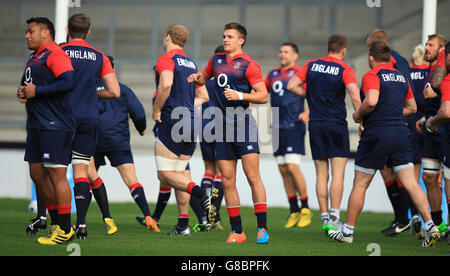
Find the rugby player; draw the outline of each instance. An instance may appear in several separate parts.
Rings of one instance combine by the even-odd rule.
[[[91,157],[94,156],[97,143],[98,119],[98,97],[109,98],[116,98],[120,96],[120,88],[115,73],[107,56],[100,51],[89,45],[85,40],[90,34],[90,28],[91,22],[89,17],[84,14],[75,14],[68,19],[68,42],[61,47],[71,59],[75,72],[75,86],[73,90],[70,94],[72,109],[76,120],[76,131],[72,146],[72,160],[74,184],[74,194],[77,212],[76,233],[77,238],[87,239],[86,216],[90,201],[90,183],[88,177],[88,169]],[[97,78],[101,78],[107,89],[97,92],[96,87]],[[104,222],[108,228],[114,228],[115,226],[111,218],[105,218]]]
[[[343,61],[347,53],[348,39],[344,36],[335,34],[328,39],[328,56],[310,61],[288,82],[288,89],[299,95],[306,97],[310,111],[309,129],[311,149],[316,170],[316,191],[321,213],[322,225],[322,231],[327,232],[331,229],[337,229],[341,225],[340,218],[340,209],[343,191],[345,169],[350,152],[348,124],[346,120],[347,114],[345,101],[346,91],[350,95],[354,109],[358,109],[361,103],[354,69]],[[330,192],[328,192],[329,162],[331,166],[331,179]],[[307,82],[306,91],[300,87]],[[331,210],[328,214],[329,199],[331,203]]]
[[[28,18],[25,38],[29,49],[34,51],[27,63],[22,82],[17,91],[17,95],[21,102],[26,102],[27,120],[27,140],[24,160],[29,163],[30,177],[36,184],[37,190],[49,211],[52,222],[48,235],[37,239],[39,244],[54,245],[69,241],[74,236],[74,231],[71,227],[71,192],[66,176],[67,167],[70,162],[72,141],[75,128],[75,122],[70,103],[70,93],[74,86],[74,72],[70,58],[61,49],[54,41],[55,32],[53,23],[49,19],[41,17]]]
[[[305,179],[300,169],[300,165],[301,155],[305,155],[304,137],[306,132],[305,121],[300,120],[299,117],[308,117],[308,111],[304,111],[304,99],[286,89],[289,81],[301,68],[296,63],[298,56],[298,47],[295,43],[289,42],[284,42],[280,48],[279,55],[280,67],[276,68],[269,72],[265,80],[266,87],[270,95],[271,106],[277,108],[272,110],[273,117],[276,113],[279,116],[278,125],[272,124],[272,129],[278,128],[272,133],[279,136],[273,136],[274,146],[274,155],[277,159],[278,167],[282,177],[290,208],[290,214],[285,227],[290,228],[297,226],[301,228],[307,227],[311,223],[312,213],[308,205],[308,198]],[[300,208],[298,205],[299,197],[302,204]],[[278,110],[278,113],[273,111]]]
[[[262,104],[267,102],[268,96],[259,64],[252,60],[243,50],[246,41],[247,31],[245,27],[238,23],[230,23],[225,25],[223,36],[223,44],[225,52],[216,54],[211,58],[206,68],[202,71],[188,77],[188,81],[202,85],[214,77],[216,97],[216,103],[223,114],[216,114],[216,134],[222,135],[215,142],[215,157],[218,161],[221,174],[225,200],[232,230],[227,240],[228,243],[242,243],[248,240],[242,228],[240,209],[240,200],[236,185],[236,178],[237,160],[241,159],[244,172],[251,188],[255,214],[257,218],[257,236],[256,243],[261,244],[269,243],[269,235],[267,229],[267,208],[266,193],[259,169],[259,148],[256,122],[249,108],[249,103]],[[218,125],[223,126],[223,133],[218,129]]]
[[[204,189],[193,182],[184,173],[195,148],[194,135],[194,106],[208,101],[208,95],[205,89],[196,89],[195,85],[187,82],[187,78],[198,71],[197,66],[183,51],[189,32],[184,26],[176,24],[168,28],[163,45],[166,53],[158,59],[156,67],[157,73],[157,89],[156,98],[153,108],[153,119],[157,123],[156,130],[155,154],[159,180],[164,184],[172,187],[179,191],[186,192],[200,199],[202,206],[209,218],[213,220],[214,206],[211,206],[211,198]]]
[[[396,176],[407,190],[425,222],[424,240],[421,246],[428,247],[433,246],[441,235],[432,221],[428,203],[425,193],[420,187],[414,175],[414,166],[412,162],[413,154],[409,131],[406,125],[405,117],[416,112],[417,108],[412,90],[408,80],[404,75],[394,68],[391,62],[391,54],[389,46],[384,41],[374,41],[370,47],[369,54],[369,63],[372,70],[363,76],[362,86],[363,100],[360,108],[353,114],[353,118],[356,123],[362,123],[364,128],[359,144],[355,161],[355,172],[354,185],[349,200],[347,218],[342,230],[332,230],[328,232],[330,238],[341,242],[352,243],[355,224],[358,216],[363,208],[366,192],[377,170],[382,170],[387,166],[392,168]]]

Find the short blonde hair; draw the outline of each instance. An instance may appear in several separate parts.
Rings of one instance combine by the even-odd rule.
[[[177,45],[183,47],[187,41],[189,36],[189,32],[187,28],[179,24],[174,24],[169,27],[167,31],[167,35],[170,35],[171,39],[172,42]]]
[[[415,47],[412,54],[412,60],[415,66],[416,65],[421,65],[425,63],[425,48],[424,46],[420,44]]]

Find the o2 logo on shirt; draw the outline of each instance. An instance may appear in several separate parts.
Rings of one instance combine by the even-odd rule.
[[[25,72],[25,81],[29,83],[32,83],[33,79],[32,81],[31,72],[31,67],[27,67],[26,71]]]
[[[282,81],[275,81],[272,85],[272,91],[279,95],[279,96],[283,96],[284,94],[283,84]]]
[[[217,77],[217,82],[218,86],[224,88],[228,88],[229,90],[230,86],[229,84],[228,86],[228,76],[226,74],[222,73]]]

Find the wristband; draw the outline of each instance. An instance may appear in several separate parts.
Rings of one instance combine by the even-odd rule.
[[[241,102],[243,99],[243,93],[241,92],[237,92],[239,99]]]

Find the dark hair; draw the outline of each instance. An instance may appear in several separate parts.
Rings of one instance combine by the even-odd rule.
[[[221,53],[225,52],[224,47],[225,46],[221,45],[217,47],[214,52],[215,54],[220,53]]]
[[[242,44],[242,48],[244,46],[246,42],[247,32],[246,28],[242,25],[238,23],[233,22],[225,25],[224,30],[234,30],[238,31],[238,32],[244,40],[244,43]]]
[[[45,17],[31,17],[33,18],[29,18],[26,22],[27,24],[36,23],[40,25],[44,25],[50,32],[50,34],[53,40],[54,40],[55,36],[55,29],[53,24],[52,21]]]
[[[72,38],[80,38],[85,39],[89,31],[91,22],[90,18],[84,14],[75,14],[69,18],[68,23],[69,36]]]
[[[345,48],[347,48],[348,43],[348,39],[343,35],[337,34],[331,35],[328,41],[328,52],[331,53],[339,53]]]
[[[113,57],[108,55],[109,56],[107,56],[110,62],[113,69],[114,69],[115,65],[114,62],[114,58]]]
[[[294,52],[298,54],[299,52],[299,50],[297,44],[296,44],[292,42],[285,42],[281,45],[284,46],[290,46],[294,51]]]
[[[378,40],[373,42],[370,46],[369,52],[369,56],[371,56],[378,62],[390,62],[391,60],[391,50],[389,46],[383,41]]]
[[[450,43],[449,41],[446,45],[445,50],[445,55],[449,55],[450,53]]]

